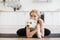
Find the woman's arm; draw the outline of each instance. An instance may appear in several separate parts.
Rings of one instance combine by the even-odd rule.
[[[44,31],[43,20],[41,19],[39,19],[40,28],[42,35],[43,38],[44,36]]]
[[[37,32],[37,28],[31,32],[30,33],[30,29],[28,25],[26,27],[26,35],[27,37],[31,37]]]

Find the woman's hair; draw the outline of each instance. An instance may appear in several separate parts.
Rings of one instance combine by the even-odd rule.
[[[37,11],[39,10],[34,9],[30,11],[30,16],[32,12],[33,14],[33,12],[36,13],[37,16],[40,17],[39,15],[41,14],[38,13],[41,13]]]
[[[35,9],[30,11],[30,16],[32,12],[36,13],[38,16],[38,11]]]

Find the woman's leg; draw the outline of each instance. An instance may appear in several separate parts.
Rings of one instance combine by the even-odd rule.
[[[19,29],[17,31],[17,35],[21,37],[22,36],[26,36],[26,26],[25,28]],[[45,32],[44,30],[44,36],[46,36],[50,35],[51,31],[49,29],[45,28],[44,27]],[[36,34],[32,37],[37,37],[37,34]]]

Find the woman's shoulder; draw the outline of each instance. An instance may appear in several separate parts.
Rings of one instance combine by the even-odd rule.
[[[41,22],[42,22],[44,21],[40,18],[37,19]]]

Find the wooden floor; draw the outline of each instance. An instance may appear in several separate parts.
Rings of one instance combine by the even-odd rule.
[[[36,38],[0,38],[0,40],[60,40],[60,38],[44,38],[40,39]]]

